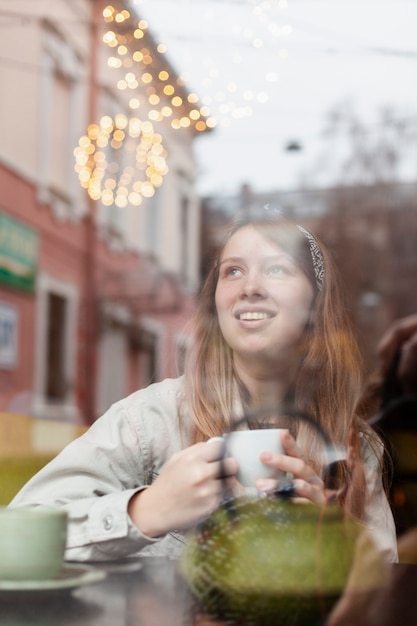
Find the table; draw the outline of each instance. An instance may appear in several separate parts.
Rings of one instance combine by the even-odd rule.
[[[7,626],[169,626],[186,626],[192,623],[191,599],[185,585],[178,573],[177,562],[167,559],[150,557],[139,559],[129,559],[108,564],[94,564],[98,569],[106,571],[106,577],[101,581],[69,590],[30,592],[25,591],[0,593],[0,626]]]
[[[187,589],[178,572],[178,563],[172,560],[154,557],[128,560],[107,565],[97,564],[100,569],[106,569],[107,575],[102,581],[65,592],[21,592],[14,594],[0,593],[0,626],[219,626],[219,622],[197,615]],[[362,621],[360,616],[355,617],[354,626],[415,626],[417,619],[415,596],[417,588],[417,566],[395,566],[393,571],[392,588],[379,594],[374,603],[376,608],[371,621]],[[346,621],[336,626],[352,626],[351,618]]]

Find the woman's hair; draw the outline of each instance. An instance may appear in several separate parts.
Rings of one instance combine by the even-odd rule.
[[[362,363],[343,297],[338,275],[325,247],[306,230],[277,213],[266,212],[259,218],[238,218],[232,225],[214,260],[201,292],[194,322],[193,338],[185,360],[185,389],[187,408],[192,424],[192,441],[197,442],[230,430],[236,417],[236,393],[240,402],[250,408],[250,399],[247,391],[238,379],[234,370],[233,355],[221,332],[215,306],[215,293],[219,275],[219,259],[228,240],[242,227],[251,225],[264,237],[287,252],[307,277],[314,290],[314,299],[309,322],[307,326],[297,375],[286,399],[293,409],[309,416],[323,428],[335,445],[348,445],[358,452],[360,430],[372,437],[360,415],[354,411],[360,396],[362,384]],[[360,512],[364,504],[357,498],[347,507]],[[318,248],[315,258],[313,246]],[[321,261],[324,267],[318,267]],[[363,483],[363,476],[358,481]]]

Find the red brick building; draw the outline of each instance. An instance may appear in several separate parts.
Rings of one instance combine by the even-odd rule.
[[[196,107],[166,59],[161,57],[146,25],[128,11],[128,3],[119,1],[110,6],[100,0],[58,0],[47,4],[23,0],[16,5],[0,3],[0,22],[9,25],[0,43],[0,54],[10,60],[0,68],[0,175],[0,409],[40,416],[90,423],[114,401],[149,382],[178,374],[178,360],[187,337],[185,327],[193,311],[199,280],[199,255],[200,203],[194,191],[195,165],[191,147],[196,133],[208,130],[203,115],[187,117]],[[149,177],[146,194],[136,165],[129,162],[129,144],[135,151],[145,134],[145,123],[167,164],[158,181]],[[75,173],[74,149],[86,144],[87,134],[91,140],[83,164],[90,158],[96,141],[93,163],[87,183],[81,165]],[[103,37],[111,30],[118,46],[126,46],[119,66],[111,65]],[[138,61],[132,66],[133,54],[146,49],[149,69],[155,67],[150,89],[140,80],[145,68]],[[101,191],[95,198],[91,184],[101,158],[108,166]],[[163,91],[168,75],[177,99],[181,94],[180,117]],[[100,150],[97,135],[110,118],[114,132],[110,141]],[[126,131],[140,116],[132,107],[133,99],[140,112],[141,136],[129,136]],[[137,83],[131,90],[123,88],[128,66]],[[154,103],[158,100],[171,114],[157,114]],[[142,28],[142,49],[131,34]],[[116,129],[125,134],[117,144]],[[111,203],[104,194],[114,190]],[[108,171],[119,172],[111,180]],[[122,181],[131,173],[130,183]]]

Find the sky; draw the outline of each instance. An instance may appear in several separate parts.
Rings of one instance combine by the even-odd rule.
[[[417,43],[415,27],[417,23],[417,0],[134,0],[140,17],[145,18],[155,39],[167,44],[167,56],[177,72],[185,77],[188,88],[197,93],[218,121],[213,133],[201,135],[195,143],[198,170],[197,189],[203,195],[236,193],[243,184],[249,184],[256,192],[295,188],[305,173],[316,165],[320,154],[325,148],[323,130],[328,112],[348,103],[369,129],[379,121],[382,108],[391,107],[399,119],[417,120]],[[417,178],[417,159],[407,167],[404,176]],[[294,140],[302,147],[292,152],[286,148]],[[332,181],[323,174],[322,185]]]

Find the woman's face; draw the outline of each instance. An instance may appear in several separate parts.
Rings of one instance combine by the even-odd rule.
[[[263,236],[252,225],[247,225],[235,232],[225,246],[219,261],[219,277],[215,294],[215,302],[220,328],[225,340],[233,351],[236,359],[243,358],[264,358],[266,363],[276,363],[295,355],[308,322],[314,295],[314,290],[307,277],[296,264],[292,256]]]

